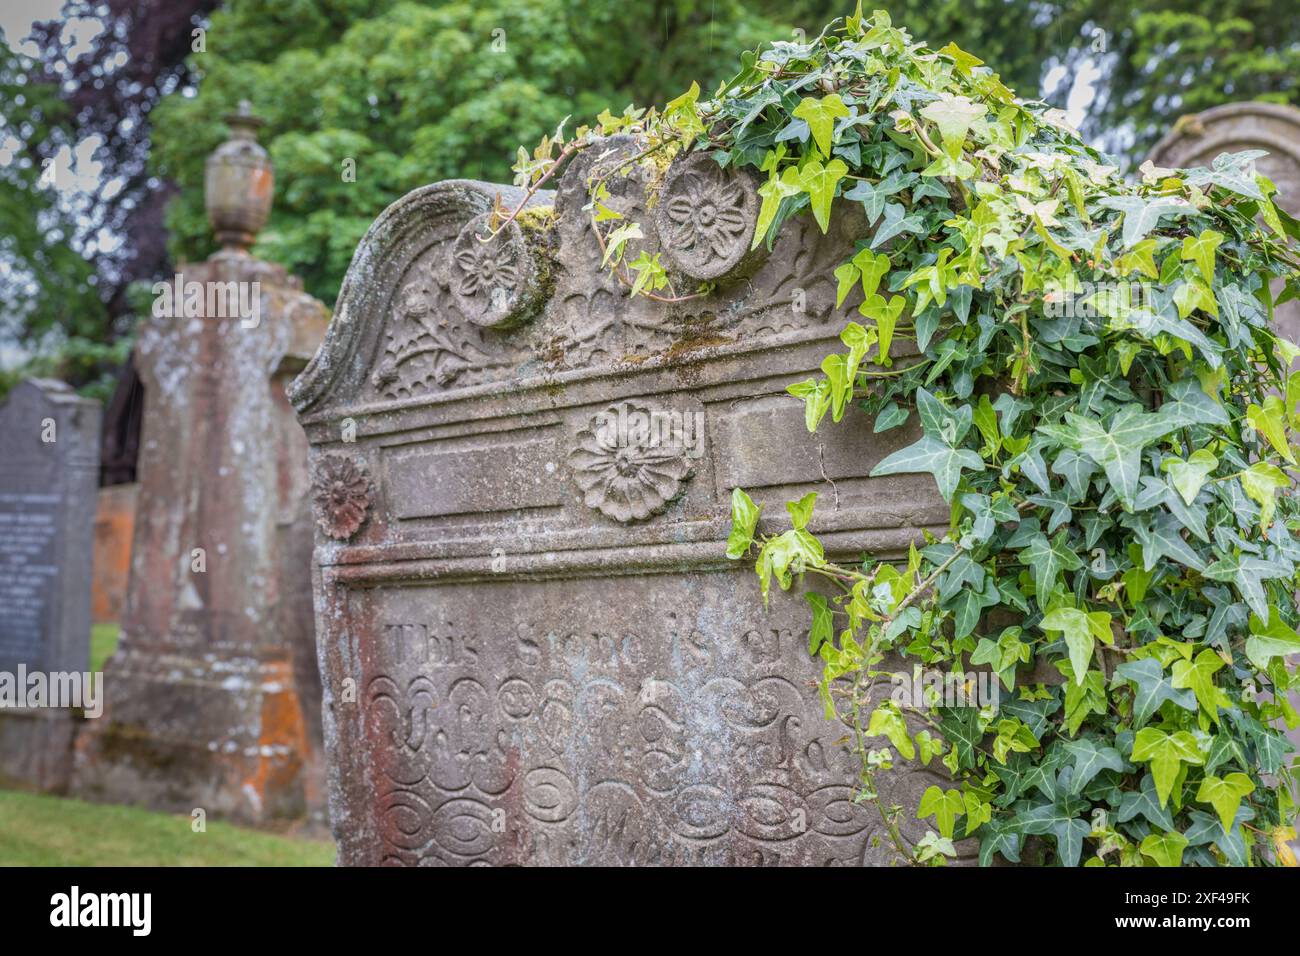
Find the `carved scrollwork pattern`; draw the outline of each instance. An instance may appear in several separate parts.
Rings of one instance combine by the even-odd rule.
[[[392,658],[366,685],[363,731],[376,786],[364,789],[382,843],[375,858],[408,864],[732,864],[889,862],[875,810],[854,800],[857,765],[844,740],[844,728],[825,720],[811,681],[813,664],[788,671],[807,638],[792,627],[710,637],[669,613],[667,633],[594,632],[593,621],[606,619],[606,609],[559,626],[521,625],[514,641],[473,635],[470,643],[486,653],[469,657]],[[895,778],[903,788],[925,787],[943,776],[931,771]],[[441,646],[430,624],[426,638],[406,647]],[[402,623],[401,633],[425,635],[423,627]],[[886,788],[883,800],[911,799]]]
[[[389,318],[385,323],[387,341],[369,381],[379,395],[390,400],[434,393],[448,388],[507,377],[519,357],[519,349],[466,318],[459,299],[451,293],[445,270],[438,268],[451,246],[444,242],[423,253],[407,270],[392,301]]]

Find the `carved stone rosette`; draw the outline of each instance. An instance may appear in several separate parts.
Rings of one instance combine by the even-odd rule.
[[[568,457],[574,480],[583,493],[585,504],[620,522],[627,523],[648,518],[661,512],[682,490],[683,483],[691,477],[694,468],[684,442],[679,418],[652,413],[647,408],[628,402],[620,402],[595,415],[587,426],[577,434],[577,444]]]
[[[352,537],[365,521],[371,504],[371,485],[368,470],[364,463],[345,456],[329,455],[321,458],[316,464],[312,482],[313,501],[317,524],[326,535],[337,540],[346,540]]]
[[[665,178],[656,212],[656,227],[665,257],[673,269],[693,279],[704,281],[745,275],[761,258],[762,250],[750,250],[761,201],[753,178],[747,171],[719,166],[708,154],[696,153],[674,161]]]
[[[524,233],[517,222],[511,222],[492,238],[488,222],[490,213],[484,213],[467,222],[451,247],[446,273],[451,293],[466,318],[476,325],[487,328],[509,328],[520,324],[532,316],[544,299],[541,269]]]

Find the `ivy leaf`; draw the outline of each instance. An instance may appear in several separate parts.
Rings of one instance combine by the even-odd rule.
[[[1266,155],[1265,150],[1246,150],[1233,153],[1221,153],[1215,157],[1210,168],[1199,168],[1186,171],[1185,180],[1188,184],[1198,186],[1214,185],[1250,198],[1262,201],[1266,198],[1255,181],[1253,173],[1254,161]]]
[[[809,655],[816,655],[822,644],[830,641],[833,637],[833,615],[824,595],[814,592],[805,592],[804,597],[812,611],[813,616],[809,634]]]
[[[1194,261],[1207,283],[1213,284],[1216,252],[1225,237],[1220,233],[1206,229],[1197,237],[1188,236],[1183,239],[1181,250],[1181,259]]]
[[[786,507],[791,517],[793,528],[803,530],[811,520],[817,496],[817,492],[810,492],[796,502],[787,502]]]
[[[1179,522],[1172,514],[1161,514],[1152,518],[1145,515],[1126,515],[1120,521],[1134,532],[1141,549],[1145,571],[1151,571],[1162,557],[1169,557],[1196,571],[1206,572],[1206,566],[1195,550],[1181,535]]]
[[[810,195],[812,212],[823,233],[827,232],[829,225],[830,210],[837,185],[848,172],[848,167],[841,159],[835,158],[824,165],[818,160],[809,161],[803,168],[799,180],[801,188]]]
[[[909,734],[905,719],[892,702],[886,702],[874,710],[870,718],[867,732],[868,736],[886,736],[904,759],[910,760],[915,757],[915,746]],[[948,837],[953,836],[950,829],[942,834]]]
[[[902,473],[919,473],[928,472],[932,474],[944,499],[950,501],[960,479],[960,474],[963,469],[982,471],[986,465],[976,452],[968,449],[956,449],[926,434],[919,441],[888,456],[870,471],[870,478]]]
[[[792,529],[766,542],[760,552],[756,564],[756,572],[759,576],[761,593],[766,606],[771,580],[774,575],[782,590],[788,590],[792,583],[792,574],[804,572],[808,566],[819,566],[824,560],[824,551],[819,541],[806,530]]]
[[[1004,821],[999,817],[985,824],[980,831],[980,844],[979,861],[981,866],[989,866],[993,861],[993,855],[999,853],[1011,863],[1020,863],[1020,835],[1015,828],[1014,823]]]
[[[1169,475],[1174,487],[1187,505],[1192,505],[1208,477],[1214,472],[1218,465],[1218,459],[1206,449],[1198,449],[1189,456],[1187,461],[1177,458],[1169,458],[1161,466]]]
[[[833,142],[833,131],[835,119],[849,115],[849,110],[842,100],[838,93],[831,93],[819,99],[808,97],[803,98],[793,111],[792,115],[805,121],[822,156],[830,156]]]
[[[923,219],[919,213],[906,214],[904,207],[897,203],[890,203],[885,206],[883,219],[877,229],[870,245],[870,249],[876,249],[895,236],[903,232],[908,232],[919,234],[924,232]]]
[[[1207,648],[1201,651],[1194,661],[1180,660],[1174,662],[1172,670],[1172,684],[1175,688],[1192,690],[1198,702],[1207,714],[1217,722],[1219,706],[1231,706],[1229,702],[1221,690],[1214,683],[1214,675],[1225,666],[1224,661],[1214,651]]]
[[[1060,571],[1075,571],[1083,566],[1082,559],[1068,546],[1068,532],[1063,530],[1051,541],[1040,531],[1030,539],[1027,547],[1018,553],[1021,563],[1032,569],[1036,593],[1044,600],[1052,591]]]
[[[1246,639],[1245,652],[1248,659],[1258,670],[1265,670],[1272,659],[1300,653],[1300,635],[1283,621],[1277,608],[1270,606],[1267,626],[1256,613],[1250,616],[1249,624],[1250,636]]]
[[[954,445],[963,441],[971,426],[974,415],[970,406],[961,406],[955,411],[949,409],[927,389],[921,387],[916,390],[916,400],[919,418],[924,433]]]
[[[1184,201],[1173,199],[1160,199],[1149,200],[1136,196],[1107,196],[1100,201],[1101,206],[1119,211],[1123,216],[1122,246],[1126,249],[1131,248],[1157,226],[1160,219],[1167,216],[1185,216],[1195,213],[1196,207]]]
[[[873,427],[873,432],[878,434],[887,431],[905,423],[909,415],[908,411],[900,406],[895,402],[890,402],[878,414]]]
[[[1210,579],[1233,583],[1254,613],[1262,618],[1270,612],[1263,584],[1263,580],[1285,576],[1286,572],[1268,561],[1248,554],[1226,555],[1203,569],[1203,574]]]
[[[1220,849],[1231,866],[1242,867],[1249,865],[1249,854],[1242,832],[1242,824],[1254,818],[1254,814],[1248,805],[1239,808],[1232,828],[1225,837],[1219,818],[1195,808],[1189,814],[1191,822],[1185,833],[1191,846],[1214,844]]]
[[[1127,792],[1122,795],[1116,819],[1121,823],[1130,821],[1140,814],[1152,824],[1167,830],[1173,829],[1174,823],[1168,809],[1162,805],[1156,792],[1153,774],[1148,773],[1143,776],[1140,790]]]
[[[1110,638],[1111,615],[1106,612],[1087,612],[1074,608],[1063,607],[1057,608],[1046,615],[1038,626],[1045,631],[1061,632],[1067,646],[1076,682],[1081,685],[1094,649],[1096,636],[1103,633]]]
[[[1182,834],[1177,832],[1168,832],[1161,834],[1152,834],[1143,839],[1140,845],[1140,850],[1142,854],[1154,860],[1159,867],[1177,867],[1181,866],[1184,849],[1188,846],[1188,838]]]
[[[778,176],[774,169],[766,182],[759,187],[758,192],[762,200],[750,249],[756,249],[765,239],[783,200],[804,191],[799,170],[793,166],[789,166]]]
[[[1065,749],[1074,758],[1073,773],[1071,779],[1070,792],[1077,794],[1103,769],[1109,769],[1119,772],[1123,771],[1125,763],[1118,750],[1109,746],[1098,747],[1094,741],[1086,737],[1065,743]]]
[[[879,184],[873,184],[865,180],[860,181],[851,189],[843,194],[846,199],[862,202],[869,225],[874,225],[881,215],[889,197],[903,190],[916,179],[916,175],[896,169],[888,174]]]
[[[1063,865],[1071,867],[1078,865],[1082,850],[1082,841],[1091,833],[1092,827],[1088,822],[1075,816],[1068,808],[1053,804],[1044,804],[1031,808],[1019,817],[1027,834],[1051,834],[1055,837],[1057,852]]]
[[[982,118],[989,108],[983,104],[973,102],[966,96],[945,95],[921,109],[921,116],[935,123],[939,130],[946,154],[955,159],[960,155],[965,140],[972,125]]]
[[[1196,425],[1226,425],[1230,421],[1222,405],[1204,391],[1196,378],[1186,378],[1175,383],[1170,387],[1166,401],[1157,414],[1168,426],[1171,431],[1179,428]]]
[[[956,818],[965,814],[965,804],[960,792],[954,788],[945,791],[933,784],[923,793],[917,813],[917,819],[923,819],[933,816],[941,836],[952,839]]]
[[[1199,802],[1208,803],[1214,807],[1220,818],[1225,836],[1231,831],[1237,811],[1243,798],[1255,791],[1255,785],[1245,773],[1233,772],[1223,778],[1208,776],[1203,779],[1195,798]]]
[[[1177,731],[1171,734],[1157,728],[1146,727],[1136,732],[1131,759],[1135,762],[1150,762],[1151,769],[1160,803],[1163,808],[1167,803],[1182,764],[1186,763],[1196,765],[1203,763],[1204,757],[1194,736],[1186,731]]]
[[[906,299],[900,295],[891,296],[887,302],[881,295],[873,294],[865,299],[859,307],[859,313],[875,322],[879,341],[878,358],[880,364],[888,366],[892,363],[889,354],[897,321],[906,305]]]
[[[728,537],[726,554],[729,559],[738,559],[744,555],[753,543],[753,537],[761,510],[741,488],[733,488],[731,503],[732,526]]]
[[[869,298],[875,294],[884,276],[891,270],[891,259],[883,253],[878,254],[872,253],[869,249],[865,249],[856,254],[852,261],[860,271],[862,287],[864,298]]]
[[[941,709],[939,729],[952,748],[960,766],[965,767],[973,766],[975,761],[975,753],[982,737],[982,732],[979,727],[979,714],[975,708]]]
[[[1295,464],[1296,459],[1287,439],[1285,423],[1286,419],[1285,406],[1281,398],[1276,395],[1269,395],[1262,407],[1252,403],[1248,406],[1246,418],[1251,427],[1264,436],[1272,447],[1290,463]]]
[[[1248,497],[1261,505],[1261,528],[1266,530],[1272,523],[1276,508],[1275,493],[1291,484],[1288,475],[1276,466],[1266,462],[1257,462],[1240,474],[1241,486]]]
[[[1121,663],[1115,669],[1116,677],[1135,685],[1133,715],[1135,728],[1141,728],[1165,701],[1171,701],[1189,711],[1196,711],[1197,702],[1193,691],[1176,689],[1166,676],[1160,662],[1153,658],[1144,658],[1140,660]]]
[[[1126,510],[1132,510],[1138,486],[1142,451],[1145,446],[1168,433],[1170,429],[1168,422],[1159,415],[1147,413],[1136,405],[1126,405],[1113,415],[1106,427],[1098,420],[1071,413],[1066,416],[1077,437],[1079,449],[1102,467]]]

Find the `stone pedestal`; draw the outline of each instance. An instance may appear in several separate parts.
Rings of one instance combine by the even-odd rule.
[[[330,771],[331,819],[343,864],[807,864],[888,862],[875,809],[851,802],[858,769],[843,723],[825,718],[815,685],[821,666],[808,655],[808,609],[801,597],[775,590],[765,611],[751,563],[725,559],[730,490],[742,486],[765,507],[765,530],[785,528],[783,502],[821,490],[814,529],[835,552],[897,557],[927,528],[941,533],[949,514],[928,476],[866,477],[875,463],[917,437],[908,427],[875,436],[868,419],[808,434],[801,405],[784,388],[815,371],[862,300],[860,291],[836,309],[833,273],[866,227],[847,203],[824,236],[809,215],[790,223],[771,250],[748,251],[758,205],[752,179],[688,158],[669,168],[654,216],[639,166],[613,186],[609,202],[646,227],[645,251],[663,252],[681,290],[716,281],[712,294],[672,305],[634,297],[606,272],[584,206],[591,162],[616,162],[635,146],[617,138],[583,153],[552,193],[537,194],[525,221],[484,243],[485,214],[497,199],[509,210],[522,198],[512,188],[457,180],[415,190],[379,217],[355,254],[326,343],[291,393],[309,436],[318,525],[314,583]],[[884,786],[885,802],[914,806],[924,788],[943,779],[932,767],[893,774]],[[918,840],[925,825],[905,819],[904,834]],[[347,422],[356,427],[355,444],[340,439]],[[652,422],[648,431],[618,423]]]
[[[185,812],[193,810],[254,822],[301,815],[318,802],[319,679],[314,665],[308,566],[311,533],[305,468],[306,440],[285,398],[285,383],[300,370],[324,333],[326,310],[279,267],[228,250],[186,270],[179,280],[185,293],[142,328],[134,357],[145,387],[145,411],[131,571],[118,650],[106,666],[107,710],[78,740],[75,786],[79,796]],[[191,289],[200,289],[198,314],[186,314]]]
[[[34,379],[17,384],[0,410],[0,432],[5,438],[5,453],[0,458],[0,670],[21,700],[0,700],[0,780],[50,791],[65,790],[71,767],[71,742],[81,712],[47,696],[40,706],[26,707],[23,675],[42,674],[47,683],[56,675],[85,674],[89,658],[92,529],[98,475],[100,408],[97,402],[81,398],[62,382]]]

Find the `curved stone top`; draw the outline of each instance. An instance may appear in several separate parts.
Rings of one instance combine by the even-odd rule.
[[[517,187],[454,179],[416,189],[383,211],[362,239],[345,278],[325,343],[290,392],[303,420],[341,418],[348,409],[433,400],[446,393],[619,365],[672,360],[696,349],[749,345],[791,333],[835,337],[859,304],[852,296],[837,310],[833,269],[853,254],[855,241],[868,233],[859,205],[847,202],[826,236],[807,214],[796,216],[770,250],[750,248],[760,203],[751,171],[723,168],[703,152],[680,156],[666,168],[650,159],[636,160],[637,142],[626,134],[597,142],[577,155],[558,179],[555,191],[539,191],[496,236],[488,226],[508,219],[527,194]],[[640,225],[643,235],[628,242],[625,261],[658,256],[672,280],[655,298],[630,295],[631,272],[618,276],[601,266],[606,243],[593,232],[587,183],[596,175],[608,176],[604,205]],[[606,236],[620,221],[601,224]]]
[[[1269,154],[1258,161],[1258,168],[1279,187],[1281,205],[1293,214],[1300,211],[1300,109],[1291,106],[1260,102],[1247,101],[1227,104],[1182,117],[1175,126],[1151,151],[1148,158],[1158,166],[1186,168],[1211,164],[1214,158],[1221,153],[1261,148]]]

